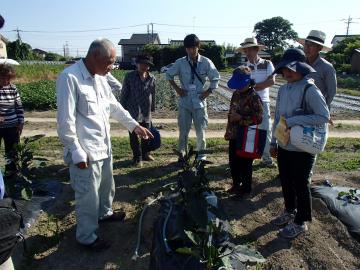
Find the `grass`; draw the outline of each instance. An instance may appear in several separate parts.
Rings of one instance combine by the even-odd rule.
[[[360,131],[360,125],[355,125],[345,124],[339,123],[341,124],[334,124],[334,126],[330,126],[330,130],[339,131]]]
[[[318,156],[317,163],[317,168],[332,171],[360,170],[360,139],[352,138],[329,138],[325,151]],[[63,156],[63,149],[62,145],[57,137],[45,137],[32,143],[32,148],[36,156],[47,158],[49,165],[55,160],[60,161]],[[120,160],[126,161],[115,167],[123,172],[128,173],[134,169],[129,166],[132,153],[128,138],[124,138],[112,137],[112,144],[114,163]],[[151,167],[163,166],[164,164],[176,159],[172,149],[177,148],[177,138],[163,138],[161,148],[154,153],[157,159],[156,163],[151,163]],[[222,138],[211,138],[207,140],[207,146],[211,153],[209,159],[213,159],[223,164],[227,164],[227,148],[228,143]],[[256,165],[259,163],[255,162],[254,167],[254,171],[263,174],[270,173],[267,168]],[[154,170],[144,177],[154,178],[159,177],[158,173]],[[218,167],[214,167],[212,172],[216,175],[225,173]],[[191,138],[188,143],[195,146],[195,139]],[[142,177],[140,174],[136,176]]]
[[[16,67],[16,71],[17,75],[16,79],[14,81],[15,84],[22,83],[27,83],[34,82],[42,80],[56,80],[57,76],[66,66],[67,65],[60,65],[38,64],[30,65],[26,64],[23,64]]]
[[[356,90],[360,90],[360,76],[358,75],[347,75],[337,74],[337,77],[338,87],[343,88]]]
[[[37,239],[35,243],[29,246],[24,254],[25,255],[23,260],[19,266],[19,270],[24,270],[28,269],[33,264],[34,260],[40,260],[44,257],[49,256],[49,252],[53,252],[60,243],[63,238],[63,234],[60,227],[61,222],[57,216],[43,212],[36,224],[36,229]],[[34,230],[32,226],[30,230]]]
[[[334,138],[329,138],[328,142],[324,152],[319,155],[317,161],[317,167],[324,169],[328,171],[343,171],[360,170],[360,139],[348,139],[340,138],[342,139]]]
[[[360,90],[352,89],[342,88],[338,88],[337,91],[337,93],[349,95],[356,96],[360,96]]]
[[[24,107],[27,110],[43,110],[56,109],[56,98],[55,81],[58,74],[64,69],[65,65],[25,65],[20,67],[19,65],[18,76],[14,83],[17,84]],[[170,86],[169,84],[161,74],[156,74],[156,108],[167,108],[173,110],[177,109],[176,95],[174,90]],[[120,70],[113,70],[112,74],[122,83],[125,76],[128,71]],[[116,92],[117,99],[119,97]]]

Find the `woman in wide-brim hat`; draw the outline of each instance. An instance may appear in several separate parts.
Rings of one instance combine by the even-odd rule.
[[[302,77],[304,77],[309,74],[315,72],[316,72],[310,65],[305,62],[306,61],[306,57],[303,51],[299,49],[288,49],[284,54],[280,62],[276,65],[275,69],[274,74],[282,74],[284,77],[283,69],[286,68],[296,73],[300,73]]]
[[[311,172],[316,160],[315,155],[302,151],[292,144],[290,137],[290,129],[295,126],[310,126],[323,125],[329,121],[329,111],[323,96],[312,80],[305,77],[315,71],[312,67],[305,62],[305,53],[299,49],[288,49],[284,54],[280,62],[276,67],[274,73],[278,73],[282,74],[287,83],[280,87],[278,93],[275,111],[273,135],[271,145],[270,152],[275,159],[276,157],[278,162],[279,176],[283,192],[285,211],[281,215],[274,220],[275,224],[284,228],[280,230],[280,235],[285,238],[294,238],[305,232],[308,228],[306,223],[312,220],[311,192],[310,191]],[[276,128],[279,123],[283,127],[281,136],[277,136],[275,132]]]

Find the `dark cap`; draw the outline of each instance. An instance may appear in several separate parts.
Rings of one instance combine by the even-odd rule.
[[[200,45],[200,41],[198,37],[194,34],[190,34],[186,36],[184,40],[184,46],[185,48],[194,47],[199,47]]]
[[[285,51],[280,62],[279,63],[275,68],[274,74],[279,73],[281,73],[283,68],[287,68],[295,72],[299,72],[300,73],[304,76],[309,75],[307,74],[316,72],[312,67],[305,62],[306,60],[306,56],[302,49],[292,48]]]
[[[153,58],[151,56],[147,55],[138,55],[135,60],[136,64],[146,64],[150,66],[154,66],[153,62]]]

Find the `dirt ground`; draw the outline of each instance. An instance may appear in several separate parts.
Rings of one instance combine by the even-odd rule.
[[[146,163],[144,168],[134,169],[129,167],[129,160],[122,158],[114,162],[114,173],[116,185],[115,209],[126,209],[127,217],[125,222],[100,224],[99,235],[113,243],[107,252],[95,253],[84,250],[75,243],[74,194],[68,182],[64,181],[61,195],[50,209],[42,214],[35,225],[29,230],[28,243],[31,255],[23,258],[19,269],[40,270],[72,270],[78,269],[99,270],[104,269],[143,270],[148,269],[149,253],[152,237],[152,225],[157,212],[157,205],[151,207],[146,215],[141,253],[145,254],[136,262],[131,260],[135,248],[138,220],[142,207],[151,199],[157,196],[159,188],[166,183],[174,181],[179,168],[174,163],[176,159],[169,149],[154,156],[158,159],[155,164]],[[247,244],[261,252],[267,262],[251,269],[344,269],[351,270],[360,269],[360,244],[349,235],[344,225],[333,216],[319,199],[313,199],[313,211],[314,219],[306,233],[292,242],[278,237],[278,228],[270,222],[283,211],[283,201],[276,169],[265,169],[257,163],[254,166],[254,188],[250,198],[238,201],[229,196],[226,191],[230,186],[230,181],[225,148],[210,158],[216,165],[209,166],[208,173],[211,186],[221,200],[233,229],[233,241],[237,244]],[[337,173],[325,173],[321,170],[315,171],[313,185],[321,183],[325,177],[335,184],[360,187],[360,171]],[[57,165],[54,175],[68,179],[67,170],[58,171],[63,165]]]
[[[156,163],[146,163],[142,169],[131,168],[129,159],[123,155],[114,158],[114,174],[116,186],[116,194],[114,202],[114,209],[126,209],[127,217],[124,222],[101,224],[99,228],[100,237],[112,241],[112,246],[107,252],[93,253],[82,249],[75,241],[76,221],[74,211],[74,194],[68,182],[68,176],[61,159],[61,145],[47,153],[51,156],[56,152],[56,158],[52,163],[49,176],[63,180],[63,190],[53,206],[42,214],[28,232],[29,254],[23,258],[20,254],[21,248],[16,249],[15,262],[18,270],[75,270],[79,269],[100,270],[104,269],[141,270],[148,269],[152,236],[152,225],[157,214],[157,206],[152,206],[146,216],[143,234],[142,257],[135,262],[131,258],[135,250],[138,221],[143,206],[158,195],[159,188],[165,184],[174,181],[179,169],[175,164],[176,158],[168,148],[155,154]],[[360,269],[360,243],[350,236],[345,226],[331,214],[322,201],[318,199],[313,199],[313,221],[305,234],[293,241],[289,241],[278,237],[278,228],[270,222],[283,211],[283,200],[279,181],[277,177],[277,169],[265,169],[257,163],[254,166],[254,186],[252,195],[248,199],[237,201],[230,197],[226,192],[231,183],[227,162],[226,146],[220,145],[217,153],[209,159],[217,165],[211,165],[208,170],[211,186],[223,204],[233,230],[233,242],[237,244],[247,244],[259,251],[266,259],[266,263],[252,267],[251,269],[343,269],[351,270]],[[330,179],[335,184],[360,188],[360,169],[345,172],[329,172],[323,169],[314,170],[313,185],[320,184],[326,179]],[[42,124],[28,123],[36,131],[55,132],[53,123],[47,122]],[[26,117],[46,117],[55,118],[55,112],[28,113]],[[208,132],[208,138],[213,131],[215,137],[222,137],[222,130],[213,130]],[[158,118],[176,118],[169,112],[163,114],[159,113]],[[162,135],[169,131],[170,137],[174,137],[174,131],[164,129]],[[349,125],[359,125],[358,121],[343,122]],[[222,117],[214,113],[213,118],[226,118],[226,113]],[[359,139],[359,131],[346,131],[346,133],[354,132]]]

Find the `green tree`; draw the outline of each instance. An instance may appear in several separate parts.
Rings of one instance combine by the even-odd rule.
[[[15,40],[17,41],[9,42],[7,45],[7,49],[8,57],[13,59],[20,60],[32,60],[34,59],[31,47],[29,44],[22,42],[19,40]]]
[[[225,47],[224,46],[214,45],[202,45],[200,49],[200,53],[212,60],[217,69],[222,69],[226,67],[225,51]]]
[[[355,50],[355,49],[360,48],[360,35],[353,37],[347,38],[338,43],[331,51],[326,54],[325,58],[332,63],[337,71],[344,71],[349,72],[351,68],[350,64],[352,55],[354,54]]]
[[[298,38],[298,34],[292,28],[293,23],[279,16],[274,18],[266,19],[260,22],[256,23],[254,27],[254,31],[259,42],[267,46],[269,53],[274,54],[276,49],[280,48],[284,50],[285,48],[289,46],[288,40],[295,40]]]
[[[58,61],[63,57],[60,55],[55,53],[49,52],[47,53],[46,54],[44,60],[49,61]]]
[[[167,65],[176,61],[176,59],[180,58],[186,55],[185,47],[181,46],[170,46],[160,47],[156,45],[149,44],[144,47],[144,52],[152,56],[154,63],[156,69],[160,70],[161,67]],[[220,69],[224,68],[226,65],[225,57],[224,56],[225,50],[224,46],[212,45],[202,45],[200,49],[200,54],[205,56],[212,60],[217,68]]]

